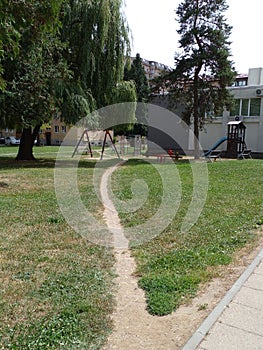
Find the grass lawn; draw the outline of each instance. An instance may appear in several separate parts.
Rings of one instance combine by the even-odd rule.
[[[112,327],[110,316],[114,307],[113,284],[113,267],[115,260],[111,249],[94,245],[78,235],[68,226],[60,212],[55,198],[53,172],[58,147],[46,147],[36,147],[34,154],[39,160],[35,162],[17,162],[13,160],[17,152],[17,147],[0,147],[0,206],[1,210],[0,223],[0,261],[1,265],[0,284],[1,297],[0,320],[0,349],[100,349]],[[263,192],[262,179],[263,161],[259,160],[226,161],[209,163],[209,187],[207,200],[203,211],[197,222],[188,233],[180,234],[180,227],[191,200],[193,185],[192,171],[188,163],[180,160],[177,165],[182,185],[182,197],[177,215],[164,232],[154,239],[131,249],[138,263],[137,274],[139,278],[139,284],[146,292],[149,312],[158,315],[168,314],[195,295],[200,284],[209,280],[218,274],[219,269],[231,262],[234,253],[245,245],[255,243],[258,238],[253,229],[263,224],[262,205]],[[122,200],[128,200],[132,198],[131,184],[133,180],[144,178],[149,188],[148,197],[142,208],[133,213],[120,213],[123,225],[131,227],[144,222],[157,210],[161,202],[162,184],[157,170],[162,167],[169,177],[171,173],[171,164],[157,164],[155,168],[141,160],[131,160],[113,173],[112,188],[117,197]],[[83,202],[100,220],[102,207],[93,187],[93,173],[94,161],[80,161],[78,179]],[[73,148],[67,151],[72,155]]]
[[[246,244],[255,243],[258,238],[254,229],[260,226],[263,222],[262,203],[263,193],[262,178],[263,160],[231,160],[207,164],[209,173],[209,186],[207,200],[203,211],[196,224],[186,233],[180,233],[181,224],[191,200],[193,185],[191,166],[183,161],[178,161],[177,166],[182,184],[182,200],[176,216],[173,221],[162,234],[152,240],[132,249],[138,265],[137,273],[140,287],[145,290],[148,304],[148,311],[153,314],[160,315],[168,314],[195,295],[200,283],[207,281],[218,274],[219,268],[230,263],[233,258],[233,254]],[[162,184],[157,171],[151,165],[140,161],[132,160],[114,173],[114,192],[119,199],[132,198],[131,185],[132,181],[138,179],[144,179],[148,185],[149,189],[148,199],[142,208],[133,213],[120,213],[123,225],[129,227],[148,220],[156,211],[161,202]],[[172,164],[162,164],[157,166],[163,167],[169,177],[171,173]]]
[[[0,206],[1,210],[0,223],[0,262],[1,266],[0,283],[1,300],[0,315],[0,349],[7,349],[100,349],[111,328],[110,316],[114,303],[112,288],[114,257],[109,249],[93,245],[75,233],[66,223],[58,208],[54,192],[53,168],[58,147],[36,147],[35,156],[40,159],[36,162],[15,162],[13,159],[17,152],[17,147],[0,147]],[[86,205],[99,213],[101,209],[101,205],[94,192],[92,182],[93,162],[81,162],[79,169],[80,187],[89,193],[88,197],[83,192],[83,200]]]

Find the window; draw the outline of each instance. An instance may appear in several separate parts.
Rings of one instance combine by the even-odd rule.
[[[247,81],[245,80],[237,80],[239,81],[235,81],[237,82],[233,85],[238,86],[246,86],[247,85]]]
[[[61,131],[62,133],[66,133],[66,126],[64,125],[61,126]]]
[[[261,102],[261,98],[252,98],[250,101],[250,111],[249,116],[260,116]]]
[[[248,114],[249,106],[249,99],[241,99],[241,111],[240,115],[245,116],[249,115]]]
[[[230,116],[240,116],[238,115],[245,116],[260,116],[261,102],[261,98],[252,98],[250,99],[237,99],[235,100],[235,104],[231,111],[230,112]]]
[[[55,133],[59,133],[59,126],[55,125],[54,127],[54,131]]]

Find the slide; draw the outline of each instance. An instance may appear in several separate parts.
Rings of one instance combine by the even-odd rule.
[[[212,151],[214,150],[225,141],[227,140],[227,137],[225,136],[221,138],[220,138],[209,150],[204,153],[204,155],[205,157],[209,155],[211,152]]]

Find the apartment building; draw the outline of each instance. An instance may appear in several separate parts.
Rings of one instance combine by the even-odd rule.
[[[144,68],[146,76],[149,82],[153,79],[160,75],[163,71],[168,72],[169,72],[173,69],[172,68],[164,64],[154,61],[152,61],[142,58],[142,64]]]

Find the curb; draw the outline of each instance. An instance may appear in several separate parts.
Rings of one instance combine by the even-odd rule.
[[[256,257],[248,267],[242,274],[223,298],[208,316],[187,342],[181,350],[194,350],[200,343],[218,319],[223,312],[226,307],[232,300],[255,269],[259,264],[263,258],[263,248]]]

